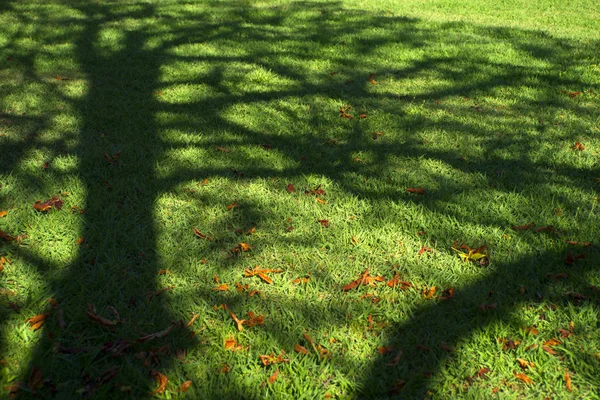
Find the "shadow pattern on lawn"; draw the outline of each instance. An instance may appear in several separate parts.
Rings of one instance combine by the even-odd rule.
[[[146,294],[163,288],[157,275],[163,267],[156,247],[155,204],[157,197],[188,181],[211,177],[233,177],[232,169],[183,165],[166,178],[156,177],[156,167],[176,145],[161,138],[162,130],[203,131],[203,146],[212,151],[215,146],[231,147],[269,144],[290,161],[306,155],[310,158],[284,170],[263,167],[242,154],[231,153],[232,165],[239,165],[247,178],[277,178],[284,181],[306,175],[323,175],[348,192],[368,201],[391,199],[418,202],[393,185],[369,189],[347,175],[383,174],[392,157],[439,159],[457,171],[493,177],[499,169],[505,173],[488,181],[496,191],[525,192],[551,179],[584,191],[592,191],[590,180],[598,171],[529,158],[538,145],[517,132],[546,127],[506,117],[499,133],[484,125],[473,126],[469,119],[444,124],[445,129],[463,137],[478,137],[484,154],[465,163],[460,152],[440,151],[419,139],[419,131],[437,122],[398,111],[403,104],[445,99],[451,96],[484,96],[506,87],[537,86],[535,97],[514,107],[527,113],[542,107],[548,115],[558,116],[562,107],[571,107],[569,98],[556,97],[559,88],[588,88],[591,84],[573,77],[560,78],[556,71],[591,59],[598,52],[566,40],[553,39],[540,33],[503,28],[465,26],[483,41],[502,40],[547,66],[537,70],[491,61],[483,55],[474,53],[417,58],[400,67],[381,65],[377,57],[377,47],[396,42],[418,51],[448,39],[460,23],[424,26],[420,20],[340,9],[341,3],[301,3],[260,12],[245,2],[219,2],[211,5],[210,12],[173,15],[177,2],[158,7],[150,4],[132,5],[130,11],[112,11],[121,5],[84,4],[76,7],[86,18],[60,21],[74,23],[81,28],[74,38],[76,59],[90,89],[83,100],[66,99],[83,118],[79,143],[74,153],[80,161],[78,174],[87,191],[82,235],[88,244],[73,264],[65,267],[49,263],[23,246],[11,249],[18,257],[38,267],[40,275],[55,268],[65,269],[61,277],[47,283],[47,292],[55,296],[65,317],[84,314],[85,306],[68,300],[84,298],[105,316],[112,305],[126,322],[115,328],[116,348],[96,341],[107,329],[93,324],[68,323],[66,329],[45,329],[22,381],[26,381],[36,365],[56,385],[60,395],[68,396],[84,388],[83,396],[107,395],[111,387],[99,383],[119,367],[115,382],[132,387],[129,396],[142,397],[156,386],[148,371],[178,368],[177,356],[200,345],[188,329],[177,325],[171,334],[147,343],[135,343],[135,338],[165,329],[182,318],[166,300],[159,312],[145,305]],[[458,289],[456,299],[419,306],[407,320],[384,328],[389,345],[404,351],[401,363],[391,368],[383,355],[366,365],[338,354],[330,361],[333,369],[363,371],[362,380],[348,390],[356,397],[386,397],[399,379],[407,383],[399,395],[422,397],[435,388],[431,379],[454,354],[441,351],[440,344],[456,347],[473,332],[501,321],[511,323],[515,309],[528,302],[565,305],[572,302],[556,291],[546,278],[564,256],[564,250],[540,250],[535,257],[507,262],[497,258],[479,280]],[[328,119],[318,114],[309,119],[311,131],[299,136],[269,135],[234,122],[224,116],[232,106],[269,104],[266,114],[286,120],[293,130],[298,112],[271,104],[276,99],[309,96],[335,99],[398,116],[398,127],[407,133],[403,142],[364,141],[365,130],[358,121],[340,120],[349,136],[340,145],[324,146]],[[208,85],[216,97],[176,105],[157,101],[162,66],[176,61],[189,64],[208,63],[209,71],[197,79],[169,83]],[[234,91],[226,66],[236,63],[256,65],[294,82],[290,89],[241,93]],[[407,78],[435,74],[453,84],[405,96],[370,92],[368,75]],[[9,157],[0,160],[0,173],[10,173],[29,150],[40,145],[33,133],[49,125],[47,118],[6,115],[32,137],[6,146]],[[326,305],[281,298],[277,299],[278,307],[296,310],[309,326],[327,315],[332,324],[343,325],[348,303],[340,299]],[[104,54],[95,41],[103,27],[125,20],[139,20],[141,28],[124,31],[121,51]],[[227,41],[253,43],[242,56],[228,56],[217,49],[213,55],[179,55],[172,50],[190,43],[217,46]],[[285,57],[308,62],[323,56],[352,84],[336,79],[326,82],[285,61]],[[241,383],[223,376],[199,390],[212,397],[253,397]],[[225,303],[238,313],[246,302],[245,295],[233,296],[200,290],[172,296],[198,296],[205,305]],[[301,335],[303,327],[292,333],[284,321],[274,320],[263,329],[282,348],[291,348]],[[433,213],[449,215],[444,203],[470,188],[455,186],[452,191],[437,190],[427,194],[437,199],[421,203]],[[479,208],[474,222],[484,227],[507,227],[511,222],[486,214],[484,205]],[[259,224],[267,218],[255,203],[246,202],[242,221]],[[151,47],[154,27],[144,28],[143,20],[160,17],[165,39]],[[306,24],[289,32],[280,29],[293,14],[308,13]],[[20,57],[27,79],[43,82],[34,72],[34,55]],[[500,151],[510,136],[510,145],[522,148],[520,159],[504,159]],[[374,154],[373,167],[352,162],[356,151]],[[429,234],[439,240],[463,236],[460,226],[453,232],[431,230]],[[347,46],[348,50],[328,56],[312,45]],[[573,121],[561,140],[574,142],[581,121]],[[571,273],[584,277],[593,267],[592,260],[576,266]],[[150,357],[138,361],[133,354],[153,350],[162,363],[155,365]],[[99,148],[104,148],[110,156],[121,153],[119,162],[107,167]],[[119,298],[107,298],[104,285],[108,282],[119,287]],[[567,208],[577,208],[579,204],[557,192],[557,200]],[[166,125],[157,123],[158,113],[179,116]],[[67,145],[58,141],[50,146],[57,154],[71,151]],[[482,113],[482,119],[503,118],[503,111]],[[479,304],[496,302],[497,308],[482,314]],[[342,38],[363,33],[365,38],[346,44]],[[516,295],[521,282],[529,282],[525,296]],[[293,242],[295,246],[312,247],[310,239]],[[596,111],[583,107],[576,113],[585,117]],[[489,293],[503,287],[508,291],[490,299]],[[283,51],[277,54],[270,45],[281,41]],[[234,132],[236,139],[220,137],[218,132]],[[89,351],[74,355],[73,343]],[[326,277],[333,290],[340,290],[335,279]],[[43,188],[43,182],[32,175],[31,184]],[[597,250],[591,249],[587,259],[598,260]],[[573,356],[574,363],[592,356],[583,354]],[[456,211],[457,222],[471,218]],[[481,112],[470,106],[459,113]],[[209,204],[213,199],[199,195],[199,199]],[[295,397],[305,395],[296,386]],[[313,71],[321,76],[333,71]],[[180,23],[194,21],[194,28]]]

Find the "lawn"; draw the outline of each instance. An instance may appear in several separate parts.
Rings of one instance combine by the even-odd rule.
[[[600,10],[596,0],[558,1],[436,0],[256,1],[125,0],[121,1],[5,0],[0,5],[0,380],[1,397],[32,398],[279,398],[283,399],[426,398],[600,398],[600,376],[600,202]]]

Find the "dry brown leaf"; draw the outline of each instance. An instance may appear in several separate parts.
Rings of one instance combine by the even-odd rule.
[[[226,206],[226,209],[229,210],[234,209],[232,208],[237,208],[239,207],[239,203],[238,205],[237,201],[235,201]]]
[[[61,210],[62,207],[64,203],[64,201],[59,198],[55,194],[52,198],[44,202],[39,201],[41,200],[36,201],[32,208],[36,209],[38,211],[42,212],[46,212],[50,210],[53,206],[56,210]]]
[[[297,344],[294,346],[294,350],[299,353],[304,354],[308,354],[308,350],[304,347],[299,344]]]
[[[375,85],[379,83],[374,80],[375,74],[370,74],[369,79],[369,81],[370,83]]]
[[[211,289],[214,291],[228,291],[229,289],[229,288],[228,284],[221,284]]]
[[[227,340],[226,338],[224,345],[225,349],[233,351],[236,351],[243,350],[243,346],[239,345],[235,339],[233,338],[228,338]]]
[[[549,347],[556,346],[562,344],[562,341],[561,341],[557,339],[553,338],[543,343],[544,345]]]
[[[154,370],[151,370],[151,376],[155,377],[159,386],[152,394],[159,394],[164,393],[167,388],[168,380],[168,379],[165,375],[158,372]]]
[[[76,245],[80,245],[84,243],[85,243],[85,238],[81,237],[79,237],[76,242]]]
[[[273,364],[282,363],[286,363],[290,361],[289,359],[285,358],[285,351],[282,350],[280,355],[276,356],[274,354],[268,355],[260,355],[259,357],[261,361],[264,366],[268,366]]]
[[[425,193],[424,189],[421,187],[414,188],[411,187],[406,189],[408,192],[420,195],[424,195]]]
[[[256,276],[260,277],[263,281],[269,284],[273,282],[271,278],[267,275],[270,273],[280,273],[284,271],[280,269],[261,269],[258,265],[252,270],[246,269],[244,272],[244,276],[247,277],[251,277]]]
[[[304,277],[300,278],[297,278],[292,281],[293,284],[305,284],[309,282],[311,278],[309,277]]]
[[[187,328],[188,328],[193,325],[193,324],[198,317],[200,315],[197,313],[195,314],[193,314],[192,318],[186,323],[184,327]]]
[[[6,217],[8,213],[6,212],[8,211],[0,211],[0,218]]]
[[[515,378],[527,384],[534,384],[531,378],[526,375],[522,373],[514,373]]]
[[[178,324],[174,323],[169,326],[168,327],[161,331],[146,335],[138,339],[137,340],[138,343],[142,343],[159,338],[161,338],[165,336],[171,332],[173,328]]]
[[[272,384],[274,383],[277,378],[277,377],[279,374],[279,370],[276,370],[268,379],[269,383]]]
[[[393,288],[399,285],[402,290],[406,290],[413,286],[410,282],[400,280],[402,279],[400,275],[396,270],[395,273],[394,277],[387,282],[386,285]]]
[[[114,307],[108,307],[108,309],[112,311],[116,319],[112,320],[107,319],[98,315],[95,308],[92,304],[88,304],[88,308],[85,314],[92,320],[104,326],[112,327],[120,323],[120,317],[118,313]]]
[[[288,184],[287,187],[287,191],[290,193],[296,193],[296,190],[293,184]]]
[[[250,311],[246,314],[248,315],[250,319],[244,322],[249,327],[251,327],[255,325],[263,325],[264,323],[264,316],[262,315],[255,316],[254,312]]]
[[[26,319],[26,322],[29,322],[31,330],[35,331],[41,328],[43,325],[45,321],[50,314],[51,313],[47,313],[43,314],[40,314]]]
[[[383,276],[375,277],[371,276],[367,268],[362,274],[360,274],[359,278],[352,282],[342,288],[343,291],[348,291],[362,285],[374,286],[375,282],[382,282],[386,280]]]
[[[525,334],[536,335],[540,333],[536,327],[522,327],[524,328],[520,328],[524,331]]]
[[[324,227],[328,227],[329,225],[329,220],[325,219],[318,219],[317,221]]]
[[[579,142],[576,142],[571,148],[574,150],[581,151],[585,150],[585,146]]]
[[[216,146],[216,150],[221,152],[228,153],[232,151],[230,149],[218,146]]]
[[[195,227],[193,231],[195,235],[195,236],[199,237],[197,238],[205,239],[212,242],[213,238],[209,236],[204,234],[201,232],[196,228]]]
[[[420,256],[425,252],[437,253],[435,251],[430,248],[423,245],[419,251],[418,251],[417,255]]]
[[[455,297],[455,289],[452,287],[450,287],[442,292],[442,296],[439,298],[444,301],[452,299]]]
[[[512,229],[518,231],[523,231],[531,229],[535,224],[536,223],[532,222],[531,223],[524,225],[516,226],[512,226]]]

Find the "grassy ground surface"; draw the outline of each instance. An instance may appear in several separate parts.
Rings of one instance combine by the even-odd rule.
[[[600,11],[596,0],[561,1],[411,0],[322,2],[252,1],[4,1],[0,5],[0,378],[4,396],[55,398],[133,398],[186,396],[190,398],[436,398],[598,398],[600,383],[599,290],[600,88]],[[249,277],[256,267],[272,271]],[[233,317],[246,320],[238,330]]]

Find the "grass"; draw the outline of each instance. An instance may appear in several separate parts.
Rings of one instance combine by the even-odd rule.
[[[4,1],[0,6],[0,212],[0,230],[21,240],[0,242],[0,256],[7,258],[0,273],[0,384],[17,396],[125,398],[167,397],[212,398],[449,398],[598,398],[600,345],[598,334],[598,249],[600,117],[599,10],[592,0],[517,2],[435,0],[317,2],[259,1],[51,1]],[[366,270],[389,281],[396,272],[413,286],[405,290],[381,282],[345,291],[341,290]],[[487,263],[462,262],[453,243],[488,247]],[[248,320],[248,311],[264,316],[264,323],[238,330],[229,312]],[[65,201],[62,209],[40,213],[31,206],[55,195]],[[283,271],[270,274],[273,284],[243,274],[256,266]],[[264,366],[258,356],[284,352],[288,362]],[[102,326],[87,315],[88,303],[117,326]],[[25,319],[48,312],[42,327],[34,332]],[[158,373],[169,378],[165,393],[155,393]],[[226,350],[227,339],[234,339],[242,349]],[[454,287],[454,298],[443,300],[441,292]],[[177,390],[188,379],[193,384],[185,394]],[[146,341],[137,340],[156,331],[165,333]],[[536,225],[525,231],[511,228],[532,222]],[[296,344],[307,347],[308,355],[293,351]],[[529,385],[515,376],[521,372],[533,380]],[[409,188],[423,187],[425,195],[408,193]],[[561,344],[543,347],[550,339],[560,339]],[[434,286],[438,289],[432,297],[422,295]],[[520,369],[518,358],[534,364]],[[565,264],[568,255],[585,257]],[[340,106],[353,118],[341,118]],[[211,239],[195,237],[194,228]],[[593,242],[588,247],[566,241]],[[236,252],[242,242],[252,248]],[[229,290],[214,290],[225,282]]]

